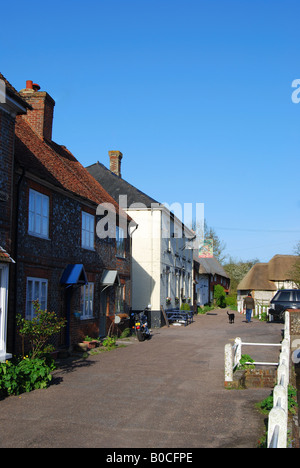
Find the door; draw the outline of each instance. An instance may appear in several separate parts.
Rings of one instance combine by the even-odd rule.
[[[102,292],[101,290],[100,301],[100,310],[99,329],[99,333],[100,337],[102,337],[106,336],[106,320],[107,300],[107,292],[108,291],[104,290]]]
[[[10,358],[11,356],[6,353],[6,345],[7,323],[7,319],[8,297],[8,278],[9,266],[2,264],[0,264],[0,361]]]

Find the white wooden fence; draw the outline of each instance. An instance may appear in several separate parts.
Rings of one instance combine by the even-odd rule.
[[[269,315],[269,311],[270,305],[256,304],[253,312],[253,316],[258,317],[260,320],[263,313],[267,314],[267,317],[269,321],[272,321],[273,320],[273,316],[271,315]],[[244,301],[241,300],[237,301],[237,311],[242,314],[242,313],[246,314],[245,313],[243,310],[243,302]]]
[[[242,345],[253,346],[281,346],[279,361],[275,363],[267,362],[256,362],[248,364],[267,365],[274,365],[278,366],[277,373],[277,384],[274,389],[273,394],[273,407],[269,414],[268,431],[268,448],[287,448],[287,442],[288,407],[289,362],[290,358],[290,315],[286,311],[285,316],[284,338],[281,344],[253,343],[248,343],[244,342],[239,338],[235,339],[234,345],[228,344],[225,345],[225,382],[233,382],[233,373],[240,361],[242,353]]]
[[[273,395],[273,407],[269,414],[268,425],[268,448],[286,448],[287,446],[288,407],[288,391],[289,379],[290,357],[290,314],[285,311],[285,319],[284,338],[282,342],[282,345],[277,373],[277,384],[274,388]]]

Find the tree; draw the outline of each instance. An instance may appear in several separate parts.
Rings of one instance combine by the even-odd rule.
[[[236,294],[238,285],[252,267],[257,263],[259,263],[259,259],[256,258],[251,260],[244,261],[235,259],[230,257],[228,262],[224,266],[225,271],[227,272],[230,277],[231,281],[230,286],[230,290],[232,294]]]
[[[210,238],[213,242],[213,255],[222,265],[227,255],[224,255],[224,251],[226,247],[226,245],[219,237],[213,228],[208,226],[206,220],[204,220],[204,234],[203,231],[203,227],[196,224],[195,220],[192,224],[192,230],[196,232],[198,242],[201,239],[209,240]]]
[[[226,307],[226,297],[224,288],[220,285],[219,284],[214,286],[214,300],[217,306],[221,307],[222,308]]]
[[[292,267],[291,274],[291,280],[295,283],[297,288],[300,288],[300,245],[300,241],[299,241],[294,248],[294,252],[299,258],[297,259],[296,260],[294,266]]]
[[[54,312],[49,312],[40,308],[39,301],[35,300],[33,303],[35,311],[35,316],[30,320],[25,319],[19,315],[17,317],[18,333],[24,338],[28,338],[32,348],[32,353],[31,357],[32,359],[43,354],[53,351],[54,347],[48,344],[49,339],[63,328],[66,323],[66,319],[59,319]],[[23,350],[23,357],[24,355],[24,348]]]

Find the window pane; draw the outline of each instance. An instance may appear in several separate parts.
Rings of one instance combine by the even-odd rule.
[[[87,248],[93,249],[94,247],[94,225],[95,223],[94,216],[84,212],[82,212],[82,247]]]
[[[45,195],[39,193],[33,190],[30,190],[29,195],[29,205],[28,228],[29,232],[44,237],[48,237],[49,231],[49,197]]]

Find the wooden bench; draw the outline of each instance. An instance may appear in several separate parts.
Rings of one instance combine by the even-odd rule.
[[[175,309],[169,309],[165,310],[165,313],[169,322],[184,322],[185,326],[193,322],[193,312],[191,311],[177,309],[173,308]]]

